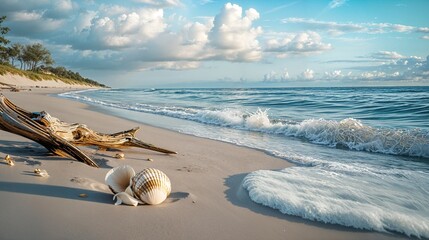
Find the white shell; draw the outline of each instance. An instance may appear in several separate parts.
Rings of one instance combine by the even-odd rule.
[[[105,179],[106,184],[107,184],[112,192],[116,194],[118,193],[125,192],[125,191],[130,184],[130,180],[135,174],[135,172],[133,168],[127,165],[122,165],[124,166],[119,166],[112,169],[106,174]]]
[[[133,192],[135,197],[148,204],[154,205],[162,203],[168,196],[171,191],[171,184],[170,180],[165,173],[157,169],[147,168],[140,172],[135,175],[131,180],[131,189]]]
[[[125,157],[124,153],[117,153],[115,156],[115,158],[120,159],[124,159]]]
[[[49,176],[48,172],[44,169],[36,168],[35,170],[34,168],[34,172],[37,176],[44,177],[49,177]]]
[[[133,197],[127,193],[125,192],[121,192],[114,195],[113,200],[117,199],[115,205],[119,205],[123,203],[124,204],[129,205],[136,206],[141,202]]]

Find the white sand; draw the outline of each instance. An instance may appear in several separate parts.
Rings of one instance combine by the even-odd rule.
[[[17,88],[32,88],[39,87],[60,88],[91,88],[90,86],[77,84],[73,85],[67,84],[66,83],[59,80],[55,81],[56,80],[51,80],[35,81],[27,78],[23,76],[7,73],[4,75],[0,75],[0,86],[1,88],[1,83],[13,86]]]
[[[98,131],[109,133],[128,129],[138,126],[142,127],[137,137],[147,142],[179,152],[179,155],[169,155],[133,148],[124,151],[126,159],[120,160],[113,158],[116,152],[108,151],[98,151],[93,148],[85,148],[91,157],[99,162],[105,162],[104,167],[97,169],[70,159],[52,156],[39,144],[15,135],[0,130],[0,159],[9,154],[17,161],[13,168],[0,162],[0,239],[247,239],[381,239],[402,238],[395,235],[377,233],[307,221],[300,218],[284,215],[276,210],[253,203],[240,185],[244,176],[251,171],[262,169],[278,169],[290,166],[289,162],[266,155],[262,152],[229,144],[186,135],[133,122],[91,111],[85,104],[52,97],[46,95],[50,90],[43,89],[29,92],[12,93],[7,91],[2,93],[19,106],[31,111],[46,110],[52,115],[68,122],[81,122]],[[128,164],[138,171],[148,167],[158,168],[166,173],[172,181],[172,194],[166,202],[157,206],[115,206],[112,196],[104,184],[104,176],[109,169],[122,164]],[[51,174],[49,178],[36,177],[31,173],[35,167],[46,169]],[[85,199],[78,196],[83,192],[89,196]],[[147,158],[155,159],[151,163]]]

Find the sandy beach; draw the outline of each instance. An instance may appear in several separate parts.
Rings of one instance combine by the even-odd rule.
[[[263,152],[226,143],[191,136],[145,125],[97,112],[85,104],[55,97],[47,94],[63,91],[59,89],[33,89],[33,91],[12,93],[8,91],[1,92],[20,107],[32,111],[45,110],[64,121],[85,123],[96,131],[110,133],[128,129],[138,126],[142,127],[137,136],[144,141],[158,146],[177,151],[178,155],[166,155],[151,151],[133,148],[124,150],[125,160],[120,160],[113,157],[118,151],[102,151],[95,148],[82,148],[102,166],[97,169],[76,161],[51,155],[47,150],[33,141],[0,130],[0,156],[2,160],[7,153],[16,161],[16,166],[8,166],[5,162],[0,163],[0,239],[396,239],[405,238],[405,235],[372,232],[304,220],[298,217],[284,215],[278,211],[252,202],[247,193],[241,186],[242,179],[250,172],[262,169],[279,169],[291,166],[287,161],[270,156]],[[172,194],[163,204],[156,206],[140,205],[136,207],[121,205],[115,207],[112,194],[104,183],[105,175],[110,168],[125,164],[129,165],[138,171],[148,167],[158,168],[168,175],[172,183]],[[32,174],[34,168],[42,168],[47,170],[51,177],[45,178],[37,177]],[[79,194],[88,194],[83,199]]]

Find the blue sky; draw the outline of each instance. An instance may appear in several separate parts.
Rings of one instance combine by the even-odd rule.
[[[5,25],[11,28],[8,38],[14,42],[28,43],[41,42],[50,50],[57,64],[65,66],[86,76],[114,87],[137,87],[272,86],[362,86],[385,85],[429,85],[429,16],[426,12],[429,7],[429,1],[366,1],[362,0],[266,1],[162,0],[98,1],[94,0],[0,0],[0,14],[8,17]]]

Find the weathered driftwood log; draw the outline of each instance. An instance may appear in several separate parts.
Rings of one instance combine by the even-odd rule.
[[[91,166],[98,167],[98,165],[88,156],[74,145],[93,145],[104,148],[138,147],[169,154],[175,154],[176,152],[154,146],[143,142],[135,137],[135,133],[140,128],[135,128],[130,130],[112,134],[105,134],[96,132],[90,129],[85,124],[71,124],[63,122],[58,119],[51,116],[45,112],[35,113],[29,112],[15,105],[1,94],[0,99],[0,129],[6,131],[23,136],[41,144],[50,151],[60,156],[66,156],[74,158]]]
[[[139,127],[125,131],[111,134],[98,133],[89,128],[84,124],[76,123],[72,124],[61,121],[57,118],[53,117],[47,112],[43,111],[39,113],[33,113],[37,116],[35,120],[42,123],[57,135],[66,140],[77,145],[94,145],[103,148],[115,148],[134,147],[138,147],[169,154],[176,154],[177,152],[157,147],[151,144],[143,142],[135,137],[136,132],[139,130]]]

